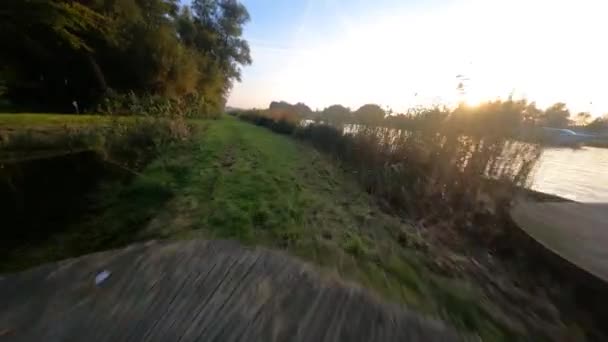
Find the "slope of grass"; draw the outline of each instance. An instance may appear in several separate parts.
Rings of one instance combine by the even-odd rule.
[[[448,279],[432,271],[430,261],[423,258],[426,246],[409,224],[382,211],[373,199],[359,187],[353,178],[315,150],[288,137],[230,118],[197,124],[203,128],[194,141],[175,147],[149,165],[127,186],[109,185],[97,195],[88,219],[42,244],[24,247],[3,258],[2,270],[13,270],[44,262],[125,245],[137,241],[152,239],[224,238],[284,250],[320,266],[326,272],[373,289],[384,298],[402,303],[428,314],[442,317],[458,328],[478,335],[487,340],[512,340],[516,337],[500,318],[502,313],[485,301],[479,290],[457,279]]]
[[[96,124],[108,122],[113,118],[109,116],[95,115],[77,115],[59,114],[20,113],[16,114],[12,113],[0,113],[0,129],[44,128],[48,128],[66,126]]]

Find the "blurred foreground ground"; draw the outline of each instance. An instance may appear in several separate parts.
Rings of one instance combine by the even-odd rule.
[[[151,242],[47,265],[0,279],[0,300],[4,307],[0,314],[0,337],[16,341],[56,341],[77,340],[86,341],[319,341],[457,341],[456,336],[439,322],[424,318],[394,305],[383,304],[363,290],[350,286],[330,277],[320,277],[306,266],[282,254],[259,248],[253,249],[242,248],[235,241],[198,241],[167,243]],[[102,270],[110,271],[110,277],[96,286],[94,278]]]

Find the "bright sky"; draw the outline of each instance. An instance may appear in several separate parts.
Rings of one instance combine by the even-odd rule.
[[[573,112],[588,111],[595,115],[608,112],[608,47],[606,43],[608,2],[604,0],[444,0],[419,1],[397,0],[243,0],[253,18],[244,31],[252,49],[253,65],[243,69],[243,83],[234,86],[228,105],[239,107],[267,107],[271,100],[306,103],[314,109],[338,103],[355,108],[366,103],[377,103],[400,111],[412,106],[436,103],[453,104],[458,100],[457,75],[465,75],[466,101],[473,104],[482,100],[507,97],[510,93],[536,101],[539,106],[544,107],[558,101],[566,102]]]

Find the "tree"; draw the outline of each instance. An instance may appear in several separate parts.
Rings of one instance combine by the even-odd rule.
[[[362,106],[353,113],[353,116],[356,122],[367,125],[377,125],[382,122],[386,114],[384,110],[379,106],[375,104],[367,104]]]
[[[305,118],[312,119],[313,117],[313,112],[310,107],[305,104],[301,102],[298,102],[294,107],[295,110],[301,118]]]
[[[87,83],[95,78],[90,66],[89,57],[94,48],[88,39],[92,35],[102,35],[106,33],[106,17],[77,2],[52,0],[23,1],[19,0],[5,0],[0,3],[0,37],[3,46],[0,50],[0,62],[6,71],[3,75],[7,88],[7,95],[14,102],[36,102],[49,105],[51,109],[70,110],[72,100],[76,97],[87,97]]]
[[[249,45],[242,37],[243,27],[250,19],[248,11],[242,4],[235,0],[193,0],[192,5],[194,20],[195,34],[192,40],[199,51],[210,54],[219,61],[219,66],[226,76],[226,90],[230,89],[233,81],[240,81],[240,65],[250,65],[252,62]]]
[[[580,126],[586,126],[590,122],[592,117],[590,113],[586,112],[580,112],[576,115],[575,120],[577,125]]]
[[[272,101],[269,106],[269,109],[273,110],[274,109],[290,109],[294,106],[289,103],[284,101]]]
[[[240,67],[252,63],[248,44],[242,37],[242,28],[250,17],[243,5],[236,0],[194,0],[190,6],[179,8],[180,0],[5,0],[0,2],[0,34],[3,44],[0,54],[3,81],[6,85],[8,95],[14,103],[37,104],[46,110],[69,111],[73,100],[77,100],[82,107],[94,108],[108,93],[133,93],[139,96],[158,96],[181,103],[195,96],[203,99],[200,110],[204,112],[221,111],[233,82],[240,80]]]
[[[350,121],[351,117],[351,113],[350,109],[341,105],[336,104],[328,107],[324,109],[322,113],[324,120],[328,123],[333,125],[340,126]]]
[[[608,131],[608,114],[602,117],[598,118],[597,118],[590,123],[585,127],[585,129],[591,132],[597,132]]]
[[[570,123],[570,113],[567,108],[565,103],[556,103],[545,110],[543,117],[543,123],[545,126],[559,128],[563,128],[567,127]]]
[[[523,110],[523,115],[522,119],[525,124],[535,125],[536,124],[542,120],[543,112],[542,110],[537,107],[535,102],[530,102],[526,107],[524,111]]]

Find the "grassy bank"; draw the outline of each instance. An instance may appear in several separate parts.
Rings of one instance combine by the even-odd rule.
[[[0,162],[18,162],[22,160],[56,156],[90,150],[99,153],[108,162],[131,169],[141,167],[153,157],[159,154],[163,148],[173,143],[187,138],[190,133],[189,123],[180,117],[116,116],[96,115],[28,114],[0,114]]]
[[[132,182],[125,185],[109,183],[90,200],[94,204],[79,222],[41,242],[22,245],[4,254],[0,266],[3,271],[20,269],[45,262],[126,245],[132,242],[153,239],[226,238],[286,251],[320,266],[327,273],[372,289],[383,298],[405,304],[424,313],[442,318],[462,331],[490,341],[507,341],[524,339],[551,340],[547,331],[559,330],[562,323],[553,312],[554,308],[525,291],[516,295],[503,293],[504,269],[490,269],[472,275],[468,269],[476,265],[469,256],[456,254],[431,243],[420,224],[394,214],[361,187],[356,175],[338,166],[333,159],[294,139],[230,118],[214,121],[196,121],[197,131],[195,138],[172,146],[139,172]],[[569,323],[563,336],[570,336],[569,329],[576,331],[576,325]],[[527,319],[530,309],[543,318]],[[494,296],[489,296],[485,284],[493,284]],[[448,240],[452,233],[446,230]]]
[[[20,246],[2,256],[3,271],[19,269],[49,261],[125,245],[137,241],[159,238],[179,239],[200,237],[236,239],[248,244],[259,244],[284,250],[324,267],[326,271],[374,289],[385,298],[404,303],[423,312],[445,318],[463,331],[474,332],[492,340],[505,340],[512,337],[512,331],[499,319],[500,311],[483,299],[479,290],[457,279],[450,279],[432,271],[423,256],[428,246],[417,237],[415,228],[397,217],[385,214],[371,197],[361,190],[353,178],[316,151],[289,138],[230,118],[217,121],[196,122],[200,132],[194,140],[174,147],[151,163],[128,185],[107,184],[94,200],[95,205],[80,222],[42,242]]]
[[[365,191],[370,194],[389,212],[414,222],[418,235],[430,248],[423,258],[430,268],[442,274],[458,278],[483,289],[482,297],[502,308],[499,321],[513,330],[535,338],[548,340],[565,339],[581,340],[585,334],[592,340],[604,338],[600,317],[591,313],[593,309],[579,302],[577,293],[578,285],[574,280],[563,282],[563,275],[550,270],[543,260],[535,258],[536,247],[529,245],[509,216],[510,204],[517,194],[531,194],[526,189],[528,175],[539,155],[539,146],[512,142],[506,136],[496,135],[458,137],[450,123],[442,121],[433,123],[433,112],[427,119],[423,116],[420,120],[431,119],[431,125],[425,129],[411,132],[377,127],[350,127],[346,130],[325,125],[300,126],[298,121],[285,116],[274,117],[272,111],[251,111],[237,115],[242,119],[278,132],[302,139],[344,167]],[[544,200],[546,196],[534,194],[534,198]]]
[[[31,129],[42,129],[55,128],[67,126],[96,125],[110,122],[112,117],[108,116],[94,115],[75,115],[59,114],[23,113],[0,113],[0,130]]]

